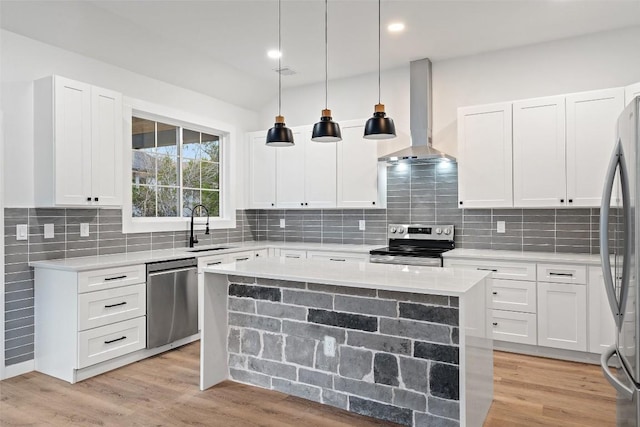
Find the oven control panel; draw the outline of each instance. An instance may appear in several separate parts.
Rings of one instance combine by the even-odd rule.
[[[388,238],[393,239],[406,239],[429,240],[435,240],[454,241],[454,225],[432,225],[410,224],[390,224],[388,228]]]

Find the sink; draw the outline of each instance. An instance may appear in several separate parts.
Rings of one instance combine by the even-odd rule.
[[[220,251],[218,250],[232,249],[229,247],[216,247],[214,248],[198,248],[188,249],[187,252],[191,252],[196,253],[201,252]]]

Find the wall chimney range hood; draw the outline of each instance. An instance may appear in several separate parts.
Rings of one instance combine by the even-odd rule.
[[[378,161],[394,162],[406,160],[422,163],[431,163],[443,160],[455,161],[454,157],[433,148],[432,143],[432,65],[430,59],[427,58],[410,62],[410,118],[411,146],[381,157]]]

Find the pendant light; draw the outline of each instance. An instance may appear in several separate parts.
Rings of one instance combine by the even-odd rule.
[[[328,0],[325,0],[325,109],[322,110],[320,121],[314,125],[311,140],[317,142],[336,142],[342,140],[339,124],[333,121],[331,115],[331,110],[327,109],[328,101]]]
[[[392,119],[387,117],[385,112],[384,105],[380,103],[380,85],[381,65],[380,57],[381,45],[381,0],[378,0],[378,96],[378,102],[375,106],[373,117],[366,122],[364,133],[364,138],[377,140],[386,139],[390,139],[396,137],[396,132],[394,123]]]
[[[281,0],[278,0],[278,51],[280,54],[278,57],[278,114],[275,118],[275,126],[268,130],[266,140],[266,145],[274,147],[286,147],[293,146],[294,144],[293,134],[290,128],[287,128],[285,124],[284,118],[281,114],[281,80],[282,76],[281,59],[282,55],[281,44]]]

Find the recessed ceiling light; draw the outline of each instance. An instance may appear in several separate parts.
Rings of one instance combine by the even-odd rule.
[[[400,32],[404,30],[406,28],[405,27],[404,23],[398,22],[396,23],[392,23],[388,25],[388,31],[391,32]]]
[[[278,59],[280,56],[281,58],[281,52],[277,50],[269,50],[267,53],[268,57],[274,59]]]

